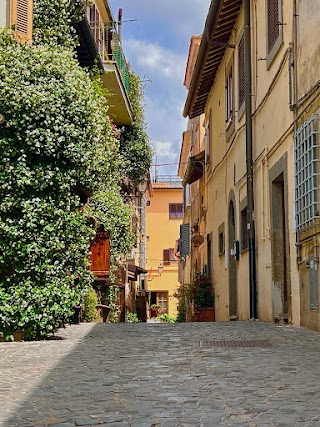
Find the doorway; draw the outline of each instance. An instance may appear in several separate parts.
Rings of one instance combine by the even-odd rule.
[[[288,230],[287,195],[287,186],[285,169],[280,172],[278,166],[278,174],[275,178],[271,177],[271,214],[272,236],[272,291],[273,315],[274,321],[283,321],[287,322],[290,316],[291,307],[290,273],[289,259]]]
[[[233,249],[236,236],[235,235],[235,212],[234,203],[232,199],[229,204],[228,223],[228,232],[229,238],[228,242],[229,242],[228,248],[229,252],[228,254],[229,260],[229,314],[230,320],[237,320],[237,278],[236,263],[235,256],[231,255],[231,250]]]

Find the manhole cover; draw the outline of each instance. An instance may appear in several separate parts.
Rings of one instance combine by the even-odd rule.
[[[204,348],[221,347],[233,348],[244,347],[252,347],[271,348],[275,346],[273,342],[269,340],[217,340],[213,341],[200,341],[200,347]]]

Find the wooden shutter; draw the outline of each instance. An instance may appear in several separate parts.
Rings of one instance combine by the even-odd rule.
[[[180,225],[180,256],[185,256],[190,254],[190,223],[186,223],[188,224],[184,224]]]
[[[14,29],[17,37],[20,41],[27,42],[31,40],[32,36],[33,2],[32,0],[11,0],[11,14],[10,12],[11,17],[10,22],[11,20],[11,25]]]
[[[170,264],[170,249],[164,249],[163,252],[163,264]]]
[[[268,21],[267,26],[268,24],[268,53],[270,53],[278,38],[280,33],[278,32],[280,31],[279,26],[279,0],[267,0],[268,4],[268,18],[267,16]]]
[[[245,68],[244,47],[244,36],[243,34],[239,43],[238,50],[238,56],[239,74],[238,72],[239,78],[239,83],[238,81],[239,87],[239,110],[245,100]]]

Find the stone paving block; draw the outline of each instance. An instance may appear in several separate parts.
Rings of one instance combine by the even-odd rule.
[[[319,423],[320,389],[318,382],[318,357],[320,350],[319,334],[295,327],[278,327],[260,322],[234,322],[230,323],[187,324],[167,325],[163,324],[141,325],[128,324],[110,325],[83,324],[66,328],[61,333],[65,340],[52,342],[0,344],[0,409],[0,426],[34,426],[49,420],[64,420],[60,424],[66,427],[74,426],[74,420],[94,423],[82,425],[128,425],[140,427],[149,427],[156,421],[160,427],[232,425],[254,427],[271,426],[289,422],[293,426],[315,426]],[[229,340],[266,339],[277,342],[278,347],[271,349],[256,349],[199,348],[199,340]]]
[[[75,425],[78,426],[91,426],[97,424],[97,420],[90,418],[79,418],[75,419]]]

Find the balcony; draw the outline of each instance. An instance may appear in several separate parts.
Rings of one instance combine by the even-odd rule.
[[[90,67],[97,65],[103,72],[102,77],[103,86],[110,91],[110,104],[108,112],[115,124],[120,125],[128,125],[132,124],[132,110],[129,99],[130,79],[130,75],[128,67],[117,32],[114,26],[107,25],[101,22],[89,22],[86,16],[80,23],[76,25],[76,30],[79,38],[80,44],[77,49],[77,54],[79,62],[81,66]]]
[[[158,175],[152,179],[152,186],[156,188],[182,188],[182,180],[179,176],[171,175]]]

